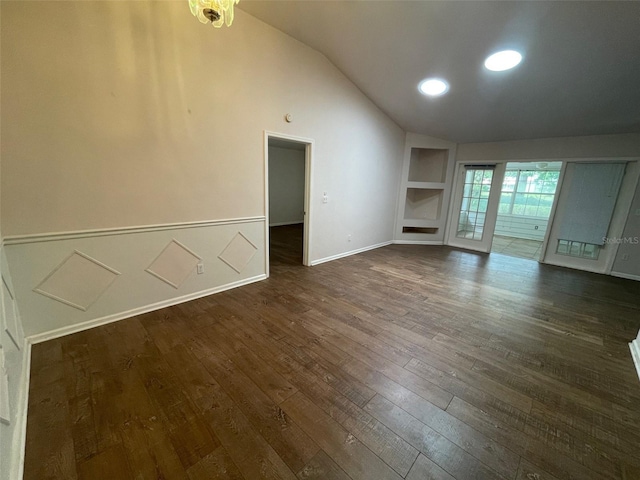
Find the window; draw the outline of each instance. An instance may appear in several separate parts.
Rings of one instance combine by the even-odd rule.
[[[565,240],[558,240],[558,245],[556,251],[557,254],[596,260],[597,261],[601,247],[598,245],[581,242]]]
[[[498,213],[502,215],[514,215],[547,218],[550,216],[560,171],[546,171],[514,169],[506,171],[502,187]]]
[[[493,169],[468,169],[465,174],[462,203],[459,215],[459,219],[458,230],[456,236],[462,238],[466,238],[474,240],[481,240],[482,238],[492,180],[493,176]]]

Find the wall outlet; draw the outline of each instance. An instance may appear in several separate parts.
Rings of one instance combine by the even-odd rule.
[[[351,242],[351,238],[352,238],[351,234],[348,234],[347,237],[348,242]]]
[[[327,192],[324,192],[323,195],[322,202],[324,203],[328,203],[328,199]]]
[[[197,263],[197,274],[203,274],[204,272],[204,265],[203,263],[199,263],[198,265]]]

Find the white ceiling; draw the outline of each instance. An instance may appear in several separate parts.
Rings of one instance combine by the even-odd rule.
[[[238,7],[321,52],[404,130],[438,137],[462,143],[597,134],[640,132],[640,1],[530,1],[504,2],[482,1],[334,1],[300,0],[294,1],[242,0]],[[523,64],[511,71],[498,73],[485,70],[482,63],[488,54],[504,48],[518,49],[524,56]],[[417,91],[418,81],[431,76],[445,77],[450,83],[450,93],[440,98],[426,98]]]

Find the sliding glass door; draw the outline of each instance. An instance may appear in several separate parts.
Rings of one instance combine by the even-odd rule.
[[[454,206],[448,238],[449,245],[485,252],[490,252],[494,228],[495,228],[500,191],[505,168],[505,164],[477,165],[460,165],[456,182]]]

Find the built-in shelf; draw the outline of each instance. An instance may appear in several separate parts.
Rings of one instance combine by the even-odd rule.
[[[407,182],[407,188],[431,189],[444,189],[447,185],[446,183],[434,182],[413,182],[409,181],[411,182]]]
[[[424,220],[410,219],[406,219],[402,221],[404,226],[419,227],[440,227],[440,223],[439,220]]]
[[[411,148],[408,178],[408,182],[426,182],[445,183],[448,163],[448,150],[444,149],[416,148]]]
[[[403,177],[399,195],[396,229],[397,240],[401,242],[432,244],[443,244],[452,181],[455,152],[455,144],[415,134],[407,134],[403,168]]]
[[[402,234],[426,234],[433,235],[437,233],[439,229],[434,227],[422,227],[402,226]]]
[[[404,216],[405,220],[411,219],[422,220],[439,220],[442,205],[443,189],[429,189],[407,188],[406,193],[406,198]]]

